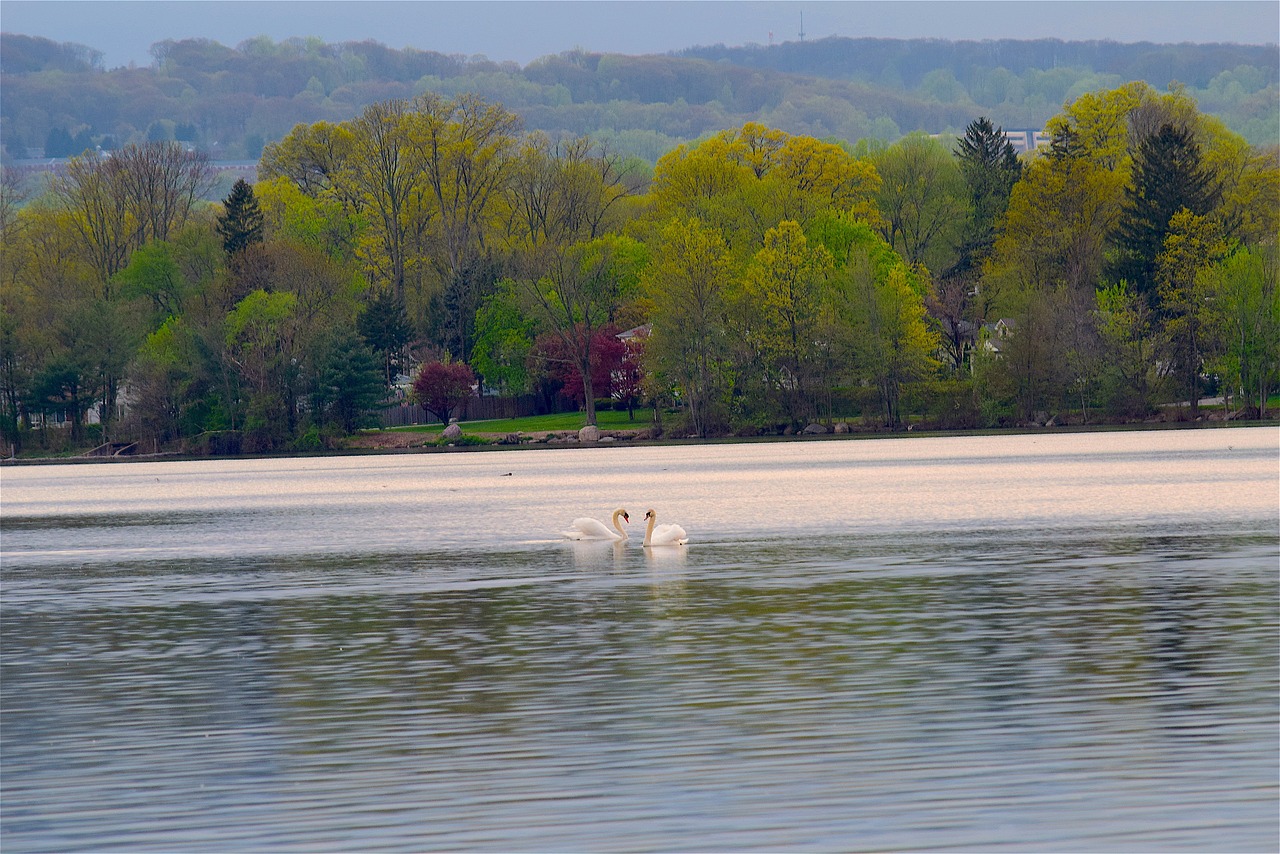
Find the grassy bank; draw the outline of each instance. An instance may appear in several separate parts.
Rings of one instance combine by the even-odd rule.
[[[435,424],[365,430],[353,435],[330,440],[324,448],[284,449],[262,454],[243,454],[247,457],[292,456],[316,454],[458,450],[470,447],[498,449],[551,444],[574,444],[586,420],[582,411],[529,417],[461,422],[462,439],[446,440],[441,436],[443,425]],[[843,436],[797,436],[773,434],[746,436],[723,436],[699,441],[668,433],[654,440],[651,409],[637,410],[633,420],[624,412],[598,411],[597,424],[603,434],[624,441],[655,442],[673,444],[700,441],[710,443],[738,443],[859,438],[1002,435],[1024,433],[1104,432],[1261,426],[1280,427],[1280,419],[1225,421],[1221,405],[1202,407],[1203,421],[1185,421],[1173,416],[1140,422],[1060,423],[1053,426],[994,427],[959,430],[930,429],[926,424],[915,424],[902,431],[890,431],[850,419],[851,431]],[[206,458],[223,455],[162,448],[155,454],[139,453],[123,456],[86,456],[93,446],[69,447],[65,444],[55,448],[28,445],[17,459],[0,459],[0,464],[43,463],[77,463],[156,459]],[[1276,400],[1271,412],[1280,411],[1280,400]],[[511,441],[512,434],[522,434],[519,441]]]
[[[585,414],[581,412],[569,412],[509,419],[480,420],[463,422],[459,425],[465,433],[477,433],[489,435],[506,435],[512,433],[575,432],[587,424]],[[597,412],[597,426],[603,431],[635,431],[648,429],[651,425],[651,410],[645,409],[636,411],[634,420],[629,419],[627,413],[609,410]],[[381,432],[441,433],[444,425],[437,424],[389,428]]]

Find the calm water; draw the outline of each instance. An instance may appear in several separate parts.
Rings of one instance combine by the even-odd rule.
[[[0,472],[0,849],[22,851],[460,850],[507,851],[837,850],[1274,851],[1280,848],[1280,544],[1280,430],[1240,428],[1168,432],[888,440],[8,468]],[[606,517],[618,505],[632,512],[631,542],[571,544],[556,535],[575,515]],[[647,552],[639,546],[647,506],[690,531],[688,547]]]

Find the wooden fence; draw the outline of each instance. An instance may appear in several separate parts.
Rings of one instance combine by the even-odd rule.
[[[546,413],[545,406],[539,407],[537,399],[533,394],[511,397],[484,396],[470,398],[458,417],[460,421],[517,418]],[[383,409],[380,414],[382,427],[391,427],[439,423],[439,419],[428,413],[419,405],[402,404]]]

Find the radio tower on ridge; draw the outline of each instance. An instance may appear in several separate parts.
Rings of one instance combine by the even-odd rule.
[[[800,26],[799,37],[801,42],[803,43],[805,36],[803,21],[803,13],[801,10],[800,15]]]

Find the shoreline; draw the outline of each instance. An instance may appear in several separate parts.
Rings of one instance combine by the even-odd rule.
[[[1159,432],[1173,430],[1226,429],[1257,427],[1280,428],[1280,417],[1254,421],[1202,421],[997,428],[966,430],[933,430],[869,431],[842,433],[696,438],[627,438],[605,435],[606,441],[550,440],[544,439],[505,443],[495,441],[506,435],[478,431],[462,434],[495,439],[492,443],[451,445],[421,444],[377,444],[313,451],[298,451],[225,455],[207,455],[178,452],[119,456],[12,457],[0,459],[0,467],[67,464],[72,465],[211,460],[236,460],[470,453],[533,450],[593,450],[605,448],[777,443],[926,438],[1130,432]],[[393,435],[390,431],[383,431],[370,436]],[[564,431],[545,431],[558,436]],[[609,431],[609,434],[620,434],[628,431]]]

